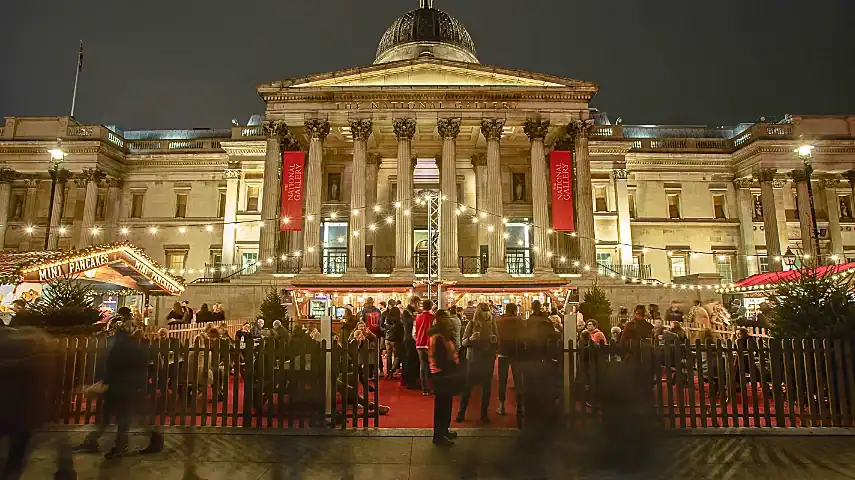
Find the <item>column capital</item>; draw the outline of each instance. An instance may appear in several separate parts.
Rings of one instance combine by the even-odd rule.
[[[486,154],[482,153],[476,153],[471,156],[471,162],[474,167],[486,167],[487,163],[487,158]]]
[[[287,126],[285,122],[281,120],[268,120],[261,123],[263,134],[268,138],[282,138],[288,136],[289,131]]]
[[[481,120],[481,132],[487,140],[500,140],[505,123],[505,119],[495,118],[486,118]]]
[[[361,119],[357,120],[351,120],[350,124],[351,133],[355,142],[357,140],[367,141],[373,132],[373,124],[372,120],[368,119]]]
[[[451,118],[439,118],[437,122],[437,129],[439,134],[443,139],[450,138],[454,139],[458,136],[460,132],[461,118],[457,117]]]
[[[550,120],[534,119],[527,119],[524,124],[524,133],[528,136],[530,140],[543,140],[547,136],[550,125]]]
[[[855,188],[855,170],[848,170],[844,172],[845,179],[846,178],[847,179],[851,187]]]
[[[568,123],[566,130],[567,135],[573,138],[587,138],[591,132],[594,126],[594,120],[582,120],[576,119]]]
[[[369,165],[380,165],[382,161],[382,157],[380,154],[376,153],[370,153],[367,155],[366,162]]]
[[[416,123],[414,119],[410,118],[396,118],[394,121],[394,132],[398,140],[412,140],[416,131]]]
[[[775,178],[777,171],[775,168],[761,168],[756,172],[756,176],[761,183],[768,182],[772,182]]]
[[[566,133],[565,135],[555,140],[555,141],[552,145],[552,150],[561,151],[571,151],[575,149],[576,138]]]
[[[30,177],[28,178],[24,178],[24,182],[27,188],[37,188],[39,183],[39,179]]]
[[[288,136],[280,137],[280,152],[291,151],[299,151],[301,150],[299,142],[297,140],[290,136],[290,132]]]
[[[85,169],[81,172],[80,178],[88,183],[91,182],[98,184],[106,177],[106,174],[96,168],[91,168]]]
[[[223,178],[227,180],[235,180],[240,179],[242,171],[240,168],[235,169],[233,168],[228,168],[223,171]]]
[[[69,170],[60,168],[56,171],[55,176],[56,174],[56,180],[58,184],[65,184],[68,180],[72,178],[72,174]]]
[[[11,183],[20,177],[20,173],[10,168],[0,168],[0,183]]]
[[[124,182],[122,179],[114,177],[108,177],[105,181],[106,185],[110,188],[120,188],[123,186]]]
[[[628,176],[628,170],[626,169],[613,169],[612,172],[612,178],[615,180],[627,180]]]
[[[752,187],[753,183],[753,179],[750,177],[744,177],[740,178],[736,178],[732,181],[736,189],[747,189]]]
[[[304,122],[307,134],[311,139],[319,139],[322,143],[331,131],[330,123],[327,120],[319,119],[309,119]]]
[[[805,169],[794,169],[789,174],[795,183],[805,183],[809,181],[810,176]]]

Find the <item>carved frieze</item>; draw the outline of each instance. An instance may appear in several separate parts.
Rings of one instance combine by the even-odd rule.
[[[840,179],[834,176],[827,176],[819,179],[819,187],[826,189],[833,189],[837,187],[839,183]]]
[[[439,135],[443,138],[455,138],[459,135],[460,131],[461,118],[440,118],[437,122],[437,127]]]
[[[363,141],[367,141],[371,135],[373,131],[373,124],[372,120],[368,119],[364,119],[360,120],[352,120],[350,123],[350,127],[351,131],[354,141],[359,140]]]
[[[747,189],[752,187],[753,183],[753,179],[750,177],[745,177],[741,178],[737,178],[733,180],[733,183],[736,189]]]
[[[524,124],[524,132],[529,138],[531,141],[536,139],[543,140],[547,136],[550,124],[550,120],[532,119],[527,119]]]
[[[240,179],[242,171],[238,168],[239,169],[231,169],[231,168],[223,171],[223,178],[227,180],[232,179]]]
[[[628,173],[627,169],[613,169],[612,172],[612,178],[615,180],[626,180],[628,177]]]
[[[397,140],[412,140],[415,134],[416,128],[416,123],[414,119],[410,118],[398,118],[394,120],[394,130]]]
[[[487,140],[500,140],[505,123],[505,119],[493,118],[486,118],[481,120],[481,132]]]
[[[319,139],[322,143],[329,134],[331,129],[330,124],[327,120],[316,119],[305,120],[305,126],[307,134],[311,139]]]

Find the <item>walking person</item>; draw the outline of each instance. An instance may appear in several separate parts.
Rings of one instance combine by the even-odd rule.
[[[434,392],[434,411],[433,444],[439,446],[451,446],[457,434],[449,431],[451,421],[453,397],[459,390],[459,382],[457,356],[452,338],[453,334],[453,324],[448,311],[442,309],[437,311],[434,325],[428,330],[429,342],[428,348],[430,377]]]
[[[502,416],[506,414],[505,404],[508,375],[510,369],[514,384],[516,404],[516,410],[518,418],[522,417],[523,407],[522,393],[523,389],[523,375],[519,361],[524,351],[524,345],[523,341],[525,326],[523,319],[518,315],[517,304],[510,303],[506,306],[504,314],[496,320],[496,324],[498,335],[498,364],[499,390],[498,394],[499,402],[497,414]]]
[[[433,324],[435,316],[433,312],[433,300],[427,299],[422,302],[422,312],[416,317],[414,327],[414,333],[416,348],[418,352],[419,362],[419,378],[420,378],[423,396],[428,396],[430,393],[428,380],[429,368],[429,357],[428,352],[429,342],[428,331]]]
[[[128,324],[122,324],[114,336],[115,342],[107,355],[105,373],[103,384],[104,389],[102,406],[98,425],[75,450],[81,452],[98,453],[98,441],[108,426],[112,416],[116,415],[117,427],[117,434],[115,446],[105,454],[106,460],[122,456],[127,450],[130,424],[138,406],[142,403],[145,394],[148,363],[148,355],[143,346],[133,338]],[[138,453],[144,454],[160,452],[163,448],[163,436],[155,431],[151,431],[149,445]]]
[[[462,338],[462,344],[468,348],[467,373],[467,382],[461,400],[456,420],[459,423],[464,421],[466,412],[471,395],[472,387],[481,386],[481,409],[480,422],[485,425],[490,423],[488,412],[498,339],[496,324],[493,318],[493,311],[487,304],[481,303],[477,308],[474,318],[467,326]]]
[[[393,306],[384,313],[385,318],[384,322],[386,347],[386,378],[391,380],[394,371],[397,370],[401,362],[402,344],[404,340],[404,324],[403,326],[400,310]]]

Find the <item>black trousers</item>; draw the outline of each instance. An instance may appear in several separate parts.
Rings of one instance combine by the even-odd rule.
[[[467,384],[462,396],[459,408],[460,414],[465,414],[470,398],[473,387],[481,386],[481,415],[486,416],[488,412],[491,393],[491,387],[494,368],[493,360],[476,359],[468,361],[468,369]]]
[[[506,398],[507,384],[509,369],[513,379],[515,390],[515,397],[518,411],[522,409],[523,376],[520,364],[511,358],[500,356],[498,359],[498,387],[499,389],[498,396],[500,404],[504,405]]]
[[[30,441],[31,435],[29,431],[20,431],[22,432],[10,433],[4,436],[9,436],[9,444],[8,455],[6,463],[5,470],[0,474],[0,478],[7,478],[23,470],[28,446]]]
[[[434,426],[433,435],[433,441],[439,441],[448,434],[451,422],[453,397],[451,394],[441,391],[436,391],[434,397],[434,417],[433,422]]]

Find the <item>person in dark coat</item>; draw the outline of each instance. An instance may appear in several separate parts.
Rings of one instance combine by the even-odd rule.
[[[145,393],[148,365],[148,357],[146,349],[140,342],[133,338],[128,324],[122,324],[114,335],[115,341],[107,356],[105,373],[103,381],[104,387],[102,409],[97,427],[89,434],[81,445],[76,448],[77,451],[94,453],[98,451],[98,441],[108,426],[113,415],[117,418],[117,436],[115,445],[104,457],[108,459],[120,457],[128,450],[128,434],[132,417],[142,403]],[[160,452],[163,447],[163,437],[159,432],[151,431],[149,446],[139,452],[143,454]]]
[[[384,325],[386,348],[386,375],[387,379],[391,379],[394,371],[401,362],[401,355],[403,351],[402,343],[404,339],[404,328],[400,311],[399,309],[393,306],[388,309],[384,314]]]
[[[196,314],[196,323],[203,323],[214,322],[216,319],[213,313],[209,309],[207,303],[203,303],[200,308]]]
[[[404,329],[402,363],[402,374],[401,385],[408,389],[414,390],[421,389],[420,380],[420,363],[414,335],[413,336],[415,319],[419,311],[421,300],[417,295],[410,298],[410,302],[402,314],[402,321]]]

